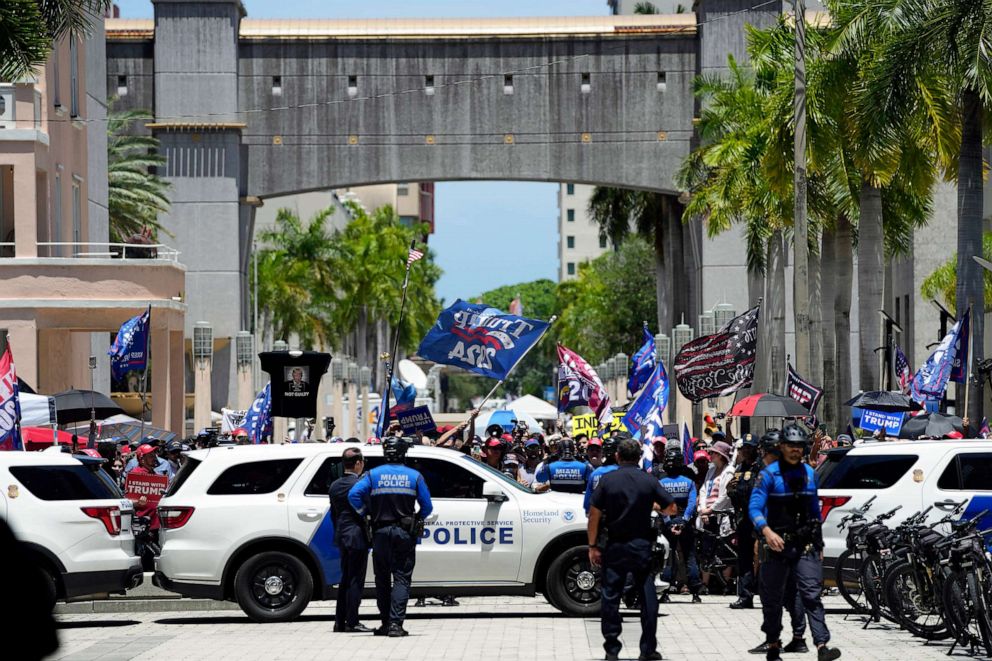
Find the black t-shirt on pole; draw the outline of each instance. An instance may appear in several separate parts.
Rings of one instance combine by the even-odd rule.
[[[330,363],[331,355],[327,353],[308,351],[272,351],[259,354],[262,369],[270,375],[271,387],[272,415],[291,418],[316,418],[316,408],[319,384]]]

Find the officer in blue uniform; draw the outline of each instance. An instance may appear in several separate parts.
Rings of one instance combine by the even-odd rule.
[[[374,631],[375,635],[397,637],[409,635],[403,627],[414,565],[417,539],[423,528],[423,519],[429,516],[433,509],[429,491],[420,472],[403,464],[408,447],[413,444],[408,438],[389,437],[383,441],[385,464],[371,470],[352,487],[348,495],[348,500],[359,514],[370,516],[373,533],[373,568],[375,576],[377,604],[383,625]],[[419,505],[419,511],[415,511],[415,504]]]
[[[597,468],[591,473],[588,479],[584,499],[583,506],[587,516],[589,512],[592,495],[603,476],[618,469],[618,465],[616,461],[616,454],[620,441],[624,438],[630,438],[630,434],[623,434],[619,433],[606,438],[603,442],[604,465]]]
[[[695,539],[693,521],[696,513],[697,499],[697,491],[694,481],[686,475],[682,451],[680,447],[672,445],[667,448],[664,455],[663,465],[666,476],[660,480],[661,485],[672,495],[677,506],[678,514],[672,517],[666,517],[664,534],[671,548],[670,557],[663,572],[662,580],[669,583],[673,581],[673,571],[676,561],[676,548],[683,559],[688,576],[689,588],[692,595],[692,603],[702,603],[699,594],[702,584],[695,551]],[[667,591],[662,594],[661,603],[668,603],[670,599]]]
[[[818,649],[818,661],[830,661],[841,656],[840,650],[826,646],[830,638],[820,594],[822,587],[822,566],[819,555],[823,547],[819,503],[813,468],[801,461],[807,441],[806,433],[796,425],[790,425],[783,430],[779,446],[780,458],[761,471],[750,498],[749,514],[759,539],[763,540],[768,551],[761,564],[760,588],[763,616],[762,630],[765,634],[767,646],[766,660],[779,661],[781,650],[782,610],[790,577],[794,580],[812,629],[813,640]]]
[[[334,632],[365,633],[373,631],[358,621],[359,610],[366,574],[369,547],[364,520],[359,516],[348,500],[349,491],[358,481],[364,469],[364,460],[361,450],[353,447],[345,450],[342,456],[344,475],[333,482],[329,490],[331,520],[334,528],[334,541],[340,553],[341,577],[338,588]]]
[[[549,483],[552,491],[582,494],[586,491],[587,482],[593,470],[589,464],[576,458],[575,444],[572,440],[567,438],[562,440],[559,446],[560,458],[545,465],[535,476],[535,482]]]

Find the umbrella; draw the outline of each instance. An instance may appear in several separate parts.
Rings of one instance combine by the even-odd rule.
[[[755,394],[742,399],[734,405],[730,413],[733,417],[805,417],[810,415],[809,411],[795,400],[789,397],[770,394]]]
[[[28,426],[21,429],[21,436],[27,450],[39,449],[52,445],[55,434],[57,434],[59,444],[66,445],[71,445],[72,439],[72,434],[60,430],[56,432],[49,428]]]
[[[72,389],[54,395],[56,406],[57,420],[59,424],[65,424],[73,422],[88,421],[91,417],[91,408],[94,412],[95,419],[100,420],[123,413],[122,409],[106,395],[95,391]]]
[[[921,410],[922,406],[903,393],[891,391],[863,391],[843,405],[885,412],[899,412]]]
[[[536,419],[525,413],[520,413],[510,410],[501,409],[481,413],[477,419],[475,425],[476,433],[482,436],[487,427],[494,424],[499,424],[508,432],[512,432],[514,425],[513,420],[526,421],[529,432],[536,433],[543,433],[543,429]]]
[[[960,417],[933,412],[928,414],[912,417],[905,422],[900,431],[900,438],[916,439],[923,436],[940,438],[953,431],[963,432],[963,423]]]
[[[100,427],[100,439],[115,438],[125,438],[130,442],[138,441],[143,439],[149,437],[165,442],[172,440],[177,438],[177,434],[173,432],[150,426],[146,423],[142,433],[140,420],[132,422],[126,421],[109,424],[105,421]]]

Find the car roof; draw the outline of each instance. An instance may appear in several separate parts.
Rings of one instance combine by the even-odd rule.
[[[932,451],[961,450],[969,450],[992,451],[992,439],[934,439],[930,440],[869,441],[855,445],[850,449],[852,453],[861,454],[888,453],[905,454]]]
[[[297,444],[276,444],[242,445],[208,448],[185,453],[188,457],[201,461],[255,461],[286,458],[305,458],[319,455],[326,456],[341,456],[347,448],[359,448],[365,456],[382,456],[382,445],[374,445],[355,443],[301,443]],[[407,457],[434,457],[451,459],[468,455],[451,449],[430,446],[414,445],[408,450]]]
[[[0,452],[0,466],[35,465],[79,465],[82,463],[79,458],[64,452],[32,451],[10,451],[8,452]]]

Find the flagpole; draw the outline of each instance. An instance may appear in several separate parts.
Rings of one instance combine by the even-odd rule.
[[[532,349],[540,343],[558,317],[556,315],[552,315],[548,322],[548,324],[536,341],[529,346],[507,372],[503,379],[500,379],[483,399],[475,408],[481,410],[482,406],[492,397],[498,388],[504,384],[506,378],[522,361]]]
[[[972,375],[971,371],[972,359],[972,340],[973,336],[971,315],[973,304],[969,303],[968,316],[969,323],[968,328],[969,332],[968,345],[968,352],[965,387],[964,408],[960,417],[964,418],[969,416],[968,409]]]
[[[150,344],[149,340],[151,332],[151,318],[150,320],[151,305],[147,307],[148,325],[145,334],[144,361],[144,367],[141,379],[141,410],[138,442],[143,442],[144,436],[146,399],[147,393],[147,372],[150,356]]]
[[[387,360],[387,374],[383,400],[380,404],[383,417],[383,423],[380,433],[384,435],[389,425],[389,402],[391,391],[391,387],[398,349],[400,335],[405,309],[409,281],[412,262],[408,252],[408,256],[402,289],[400,314],[396,327],[394,340],[391,354]],[[409,251],[415,249],[416,239],[411,239]]]

